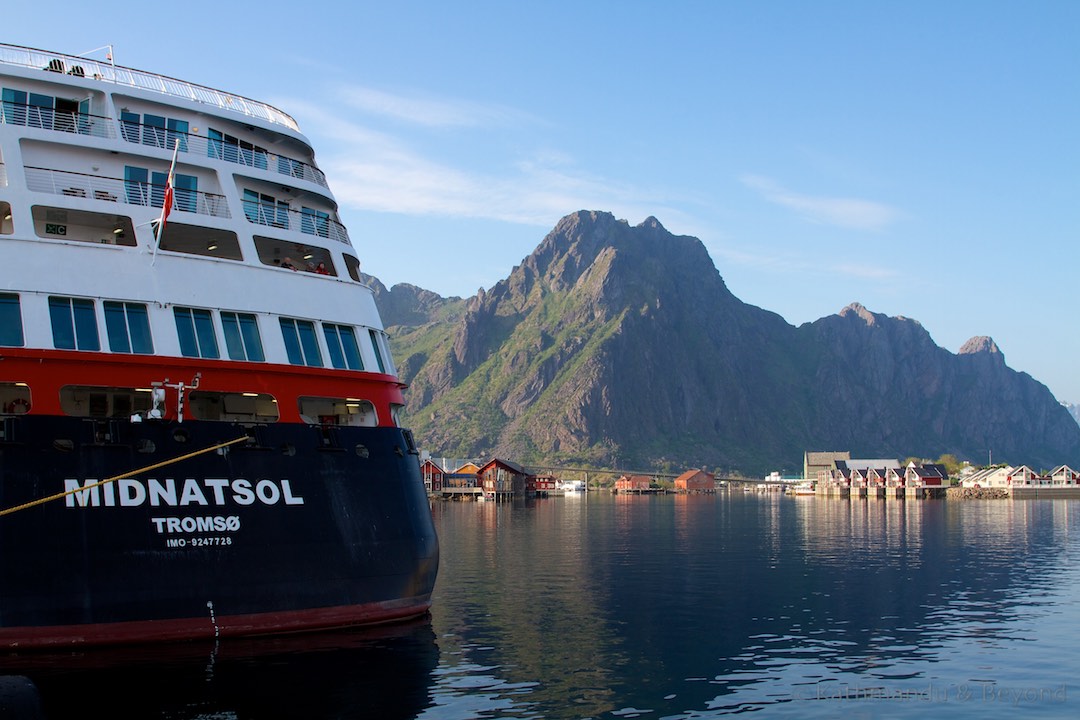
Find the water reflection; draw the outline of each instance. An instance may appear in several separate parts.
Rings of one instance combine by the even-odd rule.
[[[63,653],[12,654],[0,657],[4,673],[28,677],[36,687],[45,719],[54,720],[99,716],[113,718],[350,718],[355,717],[412,718],[428,706],[439,652],[428,618],[417,622],[372,629],[296,635],[280,638],[222,641],[218,644],[190,643]]]
[[[1071,685],[1080,625],[1080,501],[841,500],[734,493],[716,496],[591,496],[520,503],[434,503],[433,511],[443,553],[430,621],[378,630],[242,642],[51,656],[7,656],[4,671],[29,675],[40,689],[50,720],[94,715],[147,718],[421,718],[428,720],[503,718],[706,718],[759,710],[767,717],[925,717],[1075,717],[1080,689]]]
[[[1002,708],[973,702],[957,707],[963,693],[985,700],[1000,688],[1031,688],[1044,700],[1071,680],[1068,657],[1078,641],[1080,577],[1075,569],[1079,504],[1070,501],[973,503],[955,501],[849,500],[732,494],[725,496],[591,496],[585,504],[555,499],[524,505],[435,505],[444,561],[432,619],[444,653],[434,695],[442,717],[709,717],[760,708],[796,716],[833,716],[841,699],[903,715],[905,706],[888,700],[954,701],[949,710],[984,717]],[[471,681],[484,685],[480,694],[467,687]]]

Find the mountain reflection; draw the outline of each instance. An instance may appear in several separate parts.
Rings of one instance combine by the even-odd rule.
[[[444,658],[434,692],[436,704],[449,709],[468,696],[473,717],[595,717],[613,713],[690,717],[722,714],[822,696],[823,687],[924,688],[933,680],[942,688],[995,681],[969,654],[978,648],[1000,653],[1032,635],[1041,604],[1050,603],[1063,582],[1077,582],[1066,553],[1077,536],[1076,504],[1065,502],[971,502],[936,500],[849,500],[733,493],[716,496],[591,496],[502,504],[436,503],[434,508],[444,559],[432,617]],[[487,683],[482,702],[464,688],[478,675],[466,667],[481,668]],[[799,713],[828,713],[821,703]]]

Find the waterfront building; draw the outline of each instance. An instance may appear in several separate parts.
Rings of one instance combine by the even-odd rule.
[[[850,451],[806,451],[804,457],[803,480],[816,480],[821,479],[821,473],[825,472],[830,475],[837,466],[837,461],[846,461],[850,459]]]
[[[445,472],[440,466],[431,459],[427,457],[421,465],[421,474],[423,478],[426,490],[429,495],[436,494],[441,494]]]
[[[478,475],[481,489],[486,497],[493,500],[511,499],[516,496],[523,497],[526,492],[526,482],[528,474],[523,467],[510,461],[497,458],[493,458],[479,470]]]
[[[629,492],[634,493],[646,492],[650,491],[652,479],[649,476],[639,475],[623,475],[615,481],[615,492]]]
[[[677,477],[674,482],[675,492],[692,493],[708,493],[715,492],[716,485],[714,475],[703,470],[688,470]]]
[[[1065,465],[1060,465],[1050,472],[1049,476],[1051,480],[1051,485],[1072,486],[1080,486],[1080,472],[1076,471]]]

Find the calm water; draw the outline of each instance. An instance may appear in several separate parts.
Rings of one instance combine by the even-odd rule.
[[[40,687],[49,718],[84,717],[98,710],[111,717],[194,718],[709,718],[756,710],[761,717],[1075,717],[1080,715],[1076,660],[1080,657],[1080,501],[902,501],[800,498],[739,493],[710,496],[578,496],[515,504],[434,503],[433,510],[442,545],[442,564],[431,620],[393,629],[181,649],[76,655],[18,668]]]

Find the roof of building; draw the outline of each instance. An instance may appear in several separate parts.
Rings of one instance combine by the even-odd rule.
[[[838,460],[848,460],[850,457],[850,451],[807,451],[804,455],[804,460],[806,465],[819,466],[832,466]]]

